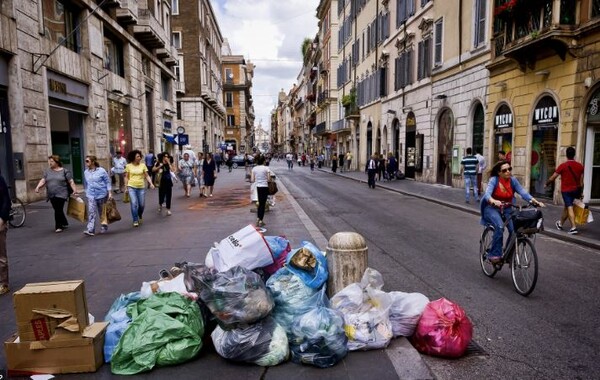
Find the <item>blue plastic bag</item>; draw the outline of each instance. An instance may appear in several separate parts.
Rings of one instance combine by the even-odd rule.
[[[327,280],[328,276],[327,261],[323,252],[318,249],[315,245],[307,241],[302,241],[300,248],[296,249],[289,253],[286,262],[286,267],[293,273],[302,279],[303,282],[308,286],[315,289],[319,289]],[[306,267],[302,268],[296,265],[295,256],[304,254],[308,251],[315,259],[315,266],[307,269]]]
[[[110,322],[105,333],[104,354],[105,362],[108,363],[111,361],[112,355],[123,333],[131,322],[131,318],[127,315],[126,311],[129,304],[136,302],[141,299],[141,294],[138,290],[137,292],[132,292],[126,295],[122,294],[114,301],[109,311],[105,317],[105,321]]]

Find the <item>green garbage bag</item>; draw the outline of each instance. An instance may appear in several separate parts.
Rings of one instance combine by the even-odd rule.
[[[141,300],[128,306],[127,313],[133,320],[124,332],[113,354],[111,364],[111,370],[114,374],[129,375],[151,370],[155,366],[164,366],[182,363],[196,356],[202,347],[202,340],[204,329],[199,307],[194,301],[189,300],[177,293],[157,293],[147,299]]]

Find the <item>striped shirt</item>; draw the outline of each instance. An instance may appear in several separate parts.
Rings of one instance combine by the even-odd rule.
[[[467,175],[475,175],[477,172],[478,159],[475,156],[471,155],[470,156],[466,156],[462,159],[461,163],[464,167],[464,174]]]

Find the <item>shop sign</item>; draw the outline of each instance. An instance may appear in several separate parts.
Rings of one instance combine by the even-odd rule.
[[[494,125],[495,129],[512,128],[513,126],[513,115],[509,107],[504,103],[498,110],[494,118]]]
[[[532,125],[554,125],[558,124],[559,120],[559,114],[558,107],[555,102],[553,98],[546,96],[539,101],[534,111]]]
[[[600,90],[598,90],[594,95],[590,101],[588,105],[587,113],[588,117],[588,122],[600,122]]]
[[[84,84],[50,71],[47,71],[47,79],[48,93],[49,97],[84,106],[88,106],[88,86]]]

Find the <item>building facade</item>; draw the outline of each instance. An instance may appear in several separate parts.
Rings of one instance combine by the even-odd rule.
[[[125,153],[133,149],[169,150],[173,147],[162,138],[163,132],[170,132],[176,127],[174,95],[174,67],[178,56],[170,41],[171,19],[171,2],[162,0],[134,1],[48,0],[30,1],[3,0],[0,4],[0,35],[7,38],[0,38],[0,115],[2,126],[0,137],[0,170],[12,186],[15,195],[26,201],[38,200],[42,195],[32,192],[47,166],[47,157],[51,154],[58,154],[66,168],[72,171],[76,183],[82,183],[85,155],[96,155],[104,167],[110,168],[110,157],[119,150]]]

